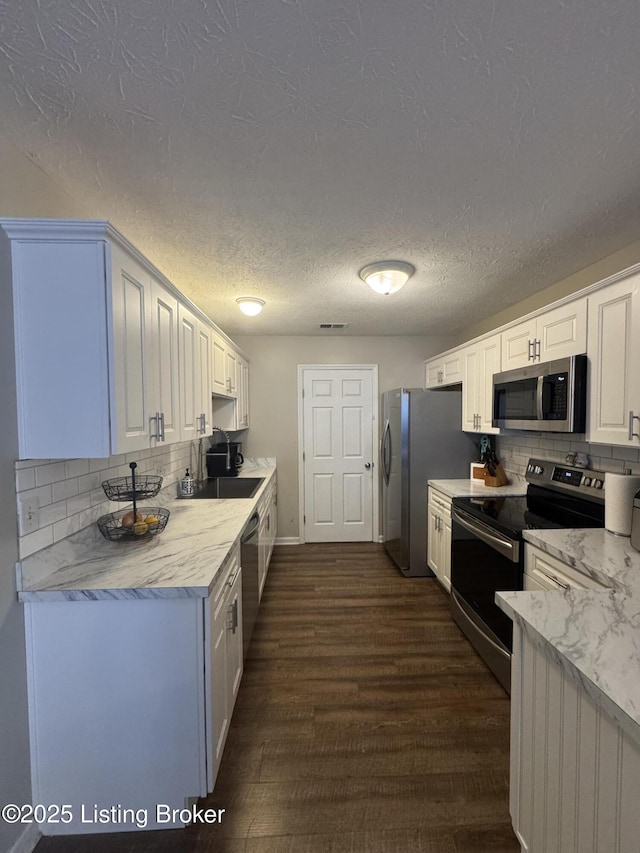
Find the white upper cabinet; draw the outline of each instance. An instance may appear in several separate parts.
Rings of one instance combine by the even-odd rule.
[[[227,347],[223,338],[218,334],[214,332],[212,336],[212,389],[215,394],[228,396],[227,385],[227,363],[226,359]]]
[[[638,367],[640,356],[640,272],[600,289],[589,296],[589,319],[588,352],[590,364],[590,385],[587,441],[595,443],[640,447],[640,371]]]
[[[197,357],[199,362],[199,401],[197,405],[201,420],[200,433],[204,435],[211,433],[212,423],[213,355],[212,344],[213,328],[199,320],[198,329]]]
[[[456,351],[438,357],[425,363],[425,388],[437,388],[459,383],[463,381],[463,365],[462,350],[454,350]]]
[[[180,401],[181,440],[188,440],[197,437],[202,432],[202,409],[200,405],[200,389],[199,374],[200,358],[198,350],[199,344],[198,318],[187,308],[180,303],[179,310]]]
[[[529,319],[507,329],[502,332],[502,353],[501,357],[502,371],[527,365],[529,363],[545,362],[586,352],[587,335],[587,298],[583,297]]]
[[[213,327],[194,311],[152,265],[106,222],[0,219],[0,271],[12,301],[15,349],[3,352],[6,370],[15,370],[18,431],[18,459],[95,458],[135,451],[207,433],[211,427],[211,392],[215,390],[214,371]],[[225,343],[223,387],[237,385],[236,373],[230,383],[227,347]]]
[[[151,438],[151,446],[180,440],[179,399],[179,383],[178,300],[166,287],[156,280],[152,280],[151,294],[152,300],[151,308],[150,343],[149,349],[151,378],[150,417],[152,425]]]
[[[463,377],[462,412],[462,427],[464,431],[488,433],[498,433],[500,429],[492,427],[492,402],[493,374],[500,371],[500,335],[495,335],[476,342],[462,351]]]
[[[213,350],[213,390],[216,395],[236,398],[238,394],[238,363],[239,355],[236,351],[221,335],[214,333],[212,344]]]
[[[247,360],[238,355],[237,368],[237,379],[238,383],[237,404],[237,430],[244,429],[249,426],[249,408],[248,404],[249,394],[249,369]]]
[[[161,435],[160,415],[152,409],[153,404],[155,380],[153,360],[156,347],[151,344],[153,336],[164,324],[164,316],[154,331],[152,322],[158,317],[154,312],[154,299],[149,273],[119,246],[106,244],[104,248],[110,261],[111,274],[113,379],[110,390],[113,403],[111,410],[111,443],[108,435],[103,436],[99,447],[94,448],[94,456],[108,455],[110,447],[115,454],[149,448],[153,437]],[[105,270],[96,273],[96,280],[104,282]],[[85,347],[85,354],[95,351],[96,344]],[[77,414],[77,403],[67,410]],[[25,453],[32,456],[31,451],[25,447]],[[53,455],[64,455],[62,449]],[[172,320],[176,322],[174,309]],[[35,458],[42,458],[37,452]]]
[[[232,348],[227,348],[226,355],[227,393],[233,397],[237,397],[238,393],[238,379],[237,375],[238,371],[238,355]]]

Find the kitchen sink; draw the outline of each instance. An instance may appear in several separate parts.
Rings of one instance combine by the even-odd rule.
[[[256,478],[246,477],[242,478],[228,477],[218,477],[214,478],[209,478],[203,486],[193,497],[197,499],[217,499],[250,498],[254,496],[264,481],[264,478]]]

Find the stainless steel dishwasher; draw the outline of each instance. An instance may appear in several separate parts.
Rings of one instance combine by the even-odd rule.
[[[256,511],[250,518],[242,532],[241,541],[242,595],[243,645],[243,658],[246,658],[257,615],[259,602],[259,540],[258,536],[259,526],[259,515]]]

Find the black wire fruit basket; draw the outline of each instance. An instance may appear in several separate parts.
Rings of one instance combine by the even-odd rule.
[[[120,510],[101,517],[97,522],[99,528],[103,536],[110,541],[127,542],[135,542],[145,540],[162,532],[168,521],[170,513],[168,509],[157,507],[145,507],[136,507],[135,513],[133,509]]]
[[[135,476],[134,469],[132,469],[132,476],[110,479],[103,482],[102,487],[108,499],[115,501],[120,501],[145,500],[153,497],[157,495],[161,487],[163,480],[162,476],[152,475]],[[129,463],[134,465],[137,463]]]
[[[169,510],[161,507],[138,507],[138,501],[155,496],[161,488],[162,477],[151,475],[137,477],[135,471],[138,463],[130,462],[131,476],[104,481],[102,485],[108,498],[115,501],[132,501],[132,508],[117,511],[100,517],[97,522],[100,531],[107,540],[121,542],[137,542],[147,540],[161,532],[166,527],[170,514]]]

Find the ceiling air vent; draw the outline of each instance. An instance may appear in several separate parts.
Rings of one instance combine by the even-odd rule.
[[[318,328],[325,329],[343,329],[347,327],[349,323],[320,323]]]

